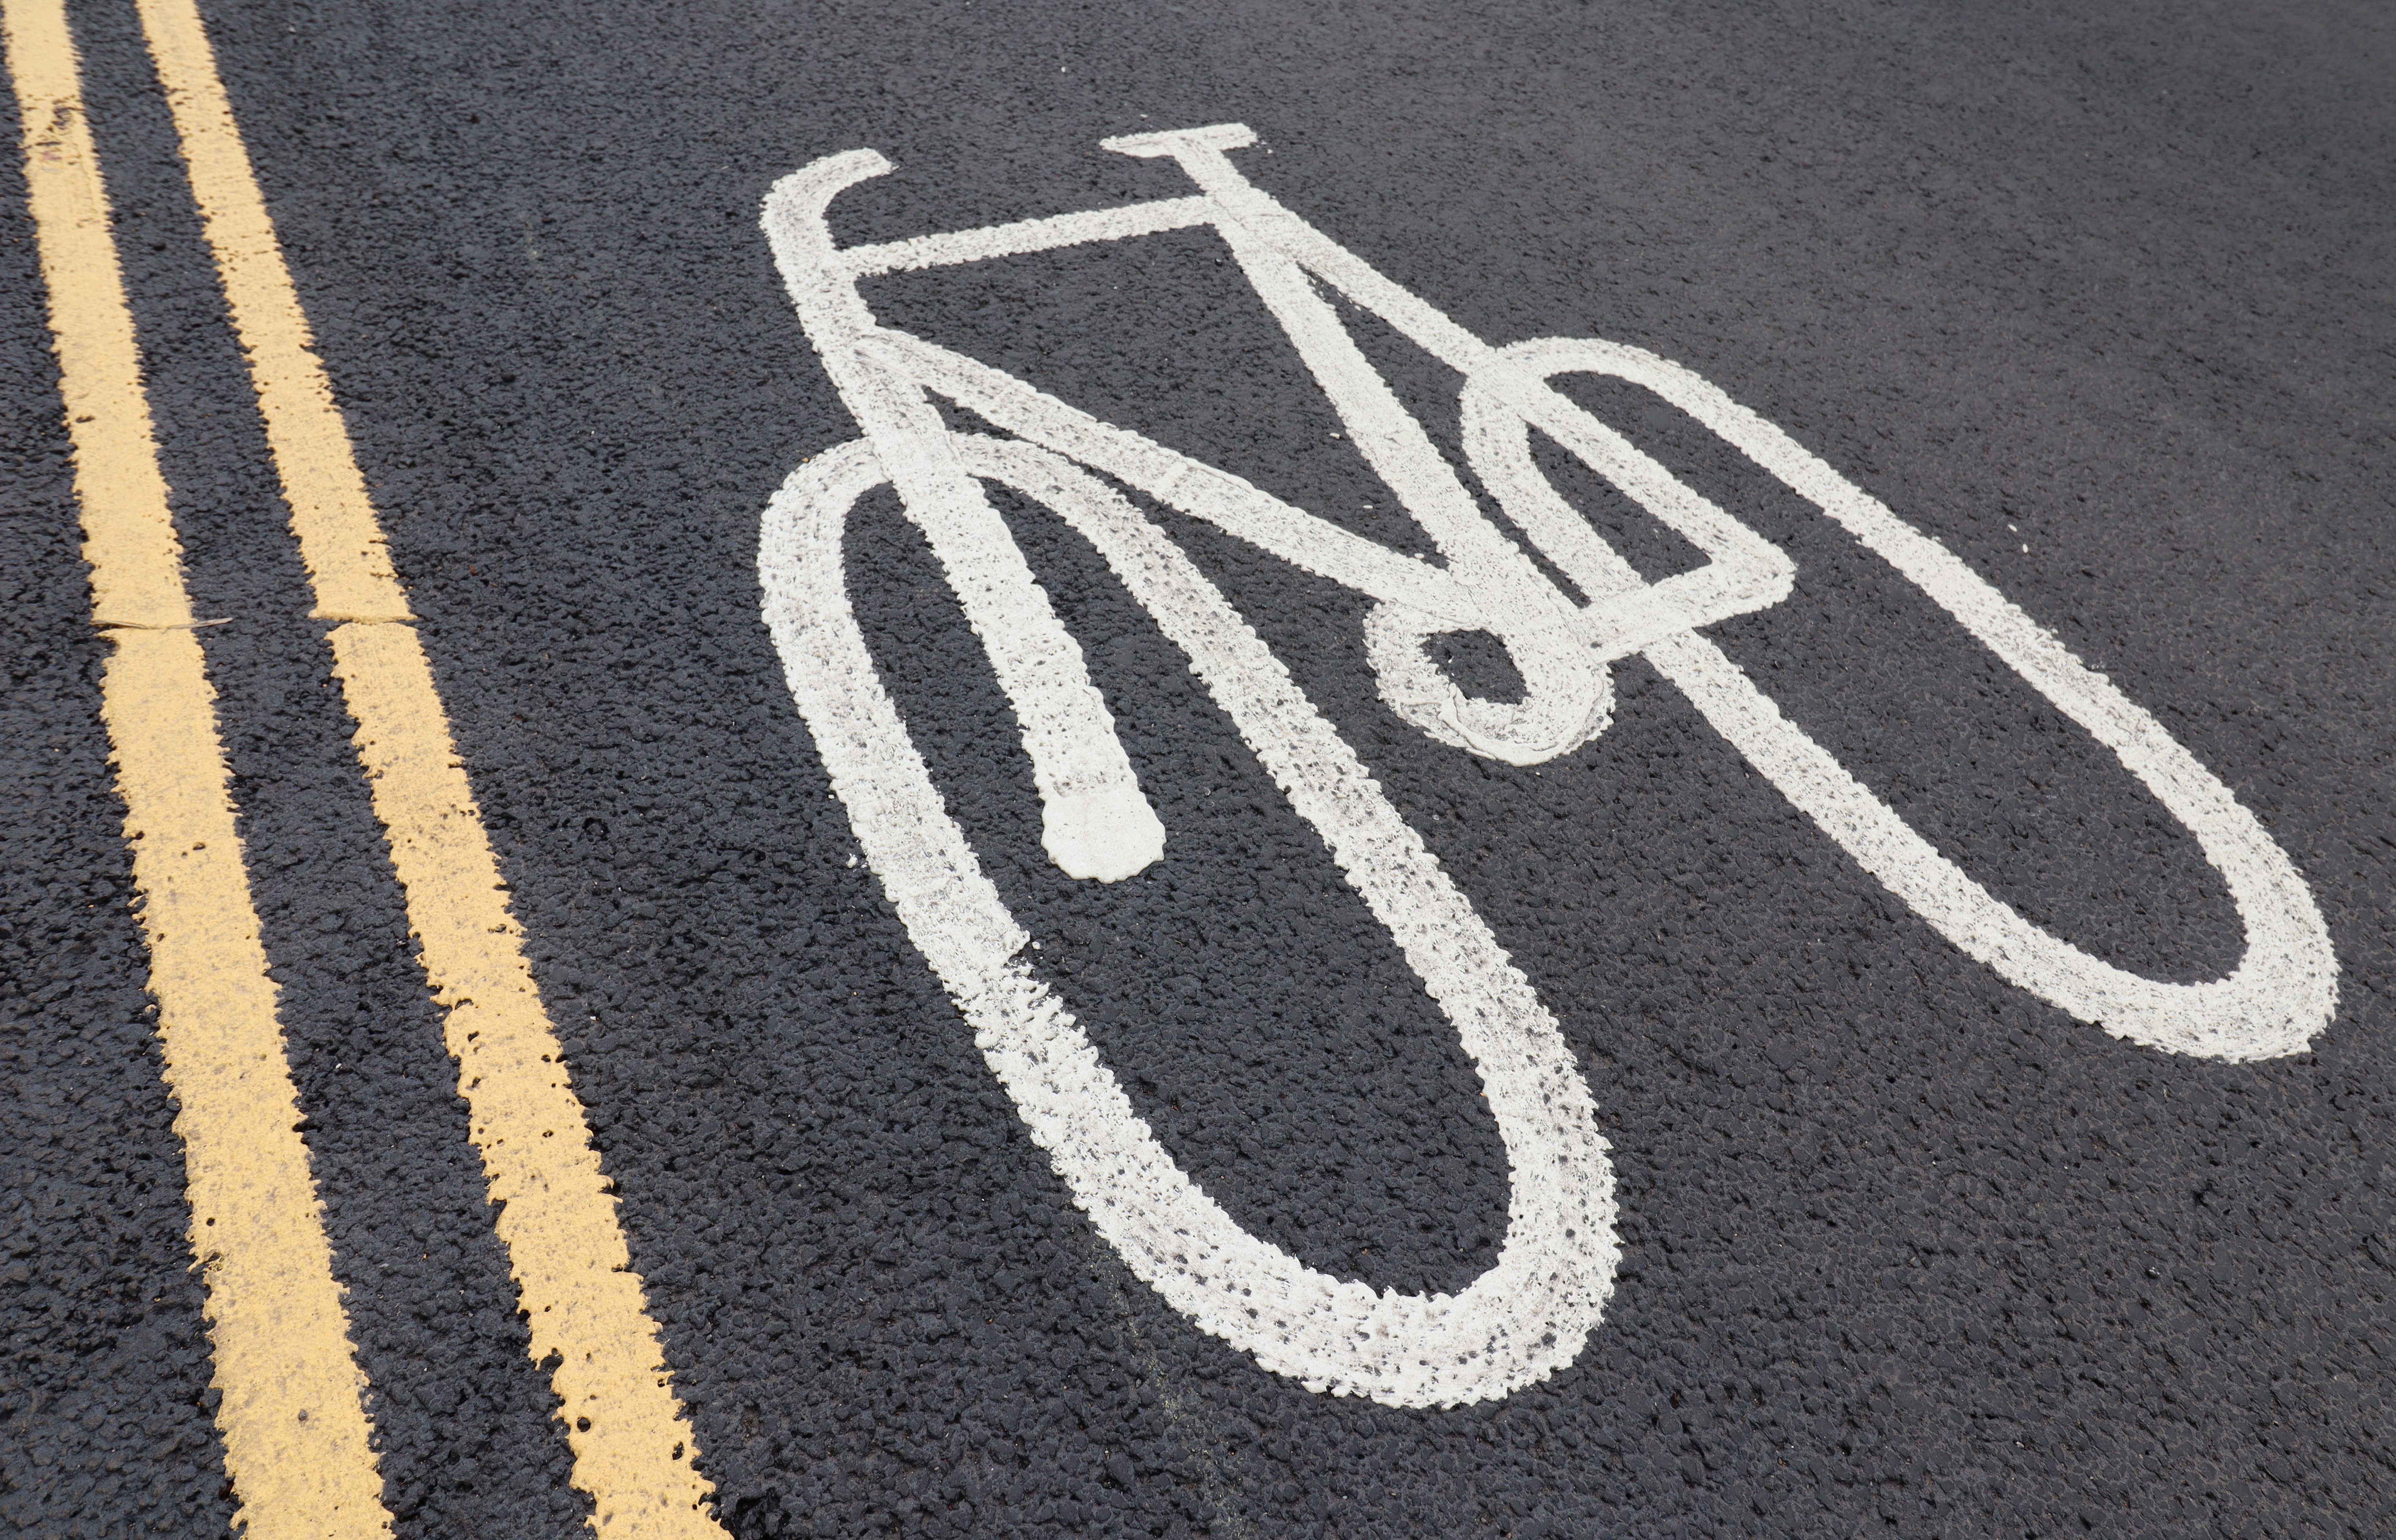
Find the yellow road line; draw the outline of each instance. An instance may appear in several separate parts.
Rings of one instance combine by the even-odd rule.
[[[335,662],[427,975],[446,1013],[446,1029],[499,1216],[537,1362],[558,1357],[552,1379],[574,1457],[573,1482],[595,1498],[594,1522],[606,1536],[722,1536],[704,1510],[712,1490],[696,1469],[697,1443],[678,1403],[579,1103],[525,956],[491,849],[406,603],[386,560],[382,534],[329,389],[193,0],[139,0],[140,13],[259,398],[320,617],[345,621],[330,632]]]
[[[193,1250],[203,1267],[225,1457],[246,1533],[254,1540],[360,1540],[391,1533],[340,1296],[321,1217],[236,826],[205,660],[195,636],[98,162],[84,116],[77,61],[61,0],[6,0],[0,18],[23,126],[30,194],[72,441],[96,617],[115,644],[103,675],[101,712],[114,752],[168,1083],[180,1105],[174,1125],[184,1145]]]

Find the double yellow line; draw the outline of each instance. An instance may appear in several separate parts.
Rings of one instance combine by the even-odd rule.
[[[228,785],[228,771],[164,480],[64,0],[0,0],[89,561],[95,621],[113,641],[100,707],[113,747],[166,1066],[186,1155],[193,1251],[205,1275],[225,1459],[249,1540],[345,1540],[390,1533],[365,1397],[318,1204]],[[358,751],[453,1055],[539,1363],[550,1361],[578,1486],[593,1498],[592,1527],[604,1536],[716,1537],[692,1430],[679,1407],[590,1135],[502,894],[501,879],[343,423],[326,379],[193,0],[138,0],[141,20],[254,387],[296,538],[351,715]]]

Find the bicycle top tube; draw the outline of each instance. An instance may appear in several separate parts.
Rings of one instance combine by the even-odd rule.
[[[1197,194],[847,248],[835,253],[849,276],[859,279],[898,272],[918,271],[1214,224],[1220,216],[1211,197]]]
[[[835,250],[835,259],[850,278],[859,279],[897,272],[923,270],[1220,223],[1224,209],[1210,193],[1158,200]],[[1240,148],[1255,142],[1255,134],[1244,125],[1218,125],[1200,128],[1109,139],[1101,148],[1142,157]],[[825,189],[826,201],[840,189]]]

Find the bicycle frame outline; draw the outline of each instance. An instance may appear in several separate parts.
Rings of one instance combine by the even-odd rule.
[[[1613,659],[1640,652],[1807,816],[1950,941],[2013,983],[2131,1042],[2242,1061],[2300,1051],[2335,1009],[2336,966],[2319,911],[2293,865],[2245,808],[2154,721],[1955,557],[1691,370],[1620,343],[1551,338],[1493,348],[1383,277],[1248,182],[1228,158],[1254,136],[1237,125],[1109,139],[1105,149],[1178,161],[1201,194],[839,251],[823,214],[840,190],[890,168],[871,150],[827,157],[775,184],[762,222],[810,339],[865,434],[794,471],[768,507],[759,557],[766,616],[792,686],[872,869],[1076,1200],[1134,1271],[1195,1323],[1311,1387],[1415,1407],[1498,1397],[1571,1362],[1602,1314],[1616,1266],[1611,1170],[1591,1097],[1555,1021],[1416,834],[1236,610],[1160,529],[1085,466],[1371,597],[1366,650],[1391,710],[1439,741],[1521,764],[1556,758],[1605,728]],[[1171,1162],[1074,1023],[1018,957],[1029,940],[981,872],[876,677],[847,602],[839,543],[850,506],[886,481],[931,543],[1021,721],[1053,859],[1072,875],[1115,881],[1161,857],[1165,841],[1082,659],[980,485],[1011,484],[1078,529],[1177,645],[1394,939],[1465,1041],[1510,1152],[1510,1221],[1496,1267],[1458,1295],[1400,1295],[1316,1272],[1241,1228]],[[2158,984],[2116,968],[2031,925],[1945,858],[1781,712],[1699,629],[1786,597],[1794,568],[1782,553],[1547,384],[1576,369],[1642,384],[1717,433],[1887,561],[2116,756],[2190,830],[2227,882],[2248,937],[2239,968],[2206,985]],[[1351,439],[1431,539],[1444,564],[1410,560],[966,357],[875,323],[856,288],[862,277],[1204,225],[1218,232],[1332,401]],[[1349,337],[1323,289],[1377,314],[1463,374],[1466,458],[1508,517],[1590,601],[1566,596],[1491,522]],[[1704,567],[1648,584],[1549,485],[1529,454],[1535,425],[1706,552]],[[1425,638],[1464,629],[1496,634],[1526,683],[1520,704],[1466,698],[1426,657]],[[1016,439],[951,433],[926,392],[963,404]]]

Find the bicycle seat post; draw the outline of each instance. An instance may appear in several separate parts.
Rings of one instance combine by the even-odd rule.
[[[1524,683],[1520,702],[1490,701],[1467,697],[1423,656],[1428,639],[1456,627],[1400,606],[1379,605],[1367,621],[1368,653],[1392,708],[1435,737],[1506,763],[1532,765],[1568,751],[1603,730],[1611,714],[1611,674],[1581,645],[1576,605],[1485,513],[1427,431],[1356,343],[1330,299],[1310,277],[1300,257],[1330,243],[1238,173],[1226,152],[1255,143],[1254,133],[1239,124],[1108,139],[1103,147],[1122,153],[1176,159],[1218,209],[1217,226],[1249,281],[1323,387],[1352,444],[1431,540],[1479,611],[1480,629],[1498,638]],[[1410,335],[1422,330],[1418,312],[1457,331],[1421,301],[1408,297],[1407,313],[1388,315]],[[1468,338],[1473,360],[1491,352]]]

